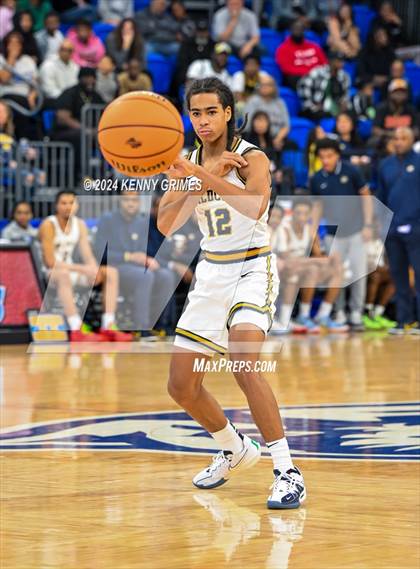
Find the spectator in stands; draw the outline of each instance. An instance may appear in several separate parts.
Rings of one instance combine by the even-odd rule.
[[[102,21],[118,26],[123,19],[133,18],[134,14],[134,0],[99,0],[97,10],[98,8],[98,13]]]
[[[417,321],[420,321],[420,154],[414,153],[413,146],[415,140],[413,130],[407,127],[399,127],[394,134],[395,154],[385,159],[381,164],[379,170],[379,180],[377,196],[394,214],[386,240],[386,246],[391,274],[396,287],[397,317],[398,323],[397,327],[389,331],[396,334],[403,334],[406,328],[416,320],[413,311],[413,298],[409,281],[409,265],[413,268],[415,276],[415,283],[417,314]],[[407,330],[412,333],[420,334],[420,326],[417,322],[417,326]]]
[[[253,55],[249,55],[244,60],[244,66],[243,71],[238,71],[233,75],[232,82],[232,90],[235,96],[236,102],[246,102],[250,97],[256,93],[261,80],[270,77],[268,73],[260,69],[260,57]]]
[[[373,130],[373,139],[369,142],[376,143],[379,138],[389,135],[394,130],[399,127],[412,127],[417,134],[418,125],[417,110],[408,101],[409,96],[408,91],[408,83],[403,79],[394,79],[390,84],[388,88],[388,99],[378,105]]]
[[[373,79],[369,77],[361,78],[358,82],[358,90],[351,99],[350,108],[360,119],[374,120],[376,114],[376,110],[374,98],[374,88]]]
[[[213,35],[216,41],[229,43],[235,54],[242,59],[252,53],[258,53],[258,46],[260,38],[260,32],[257,17],[253,12],[244,7],[244,0],[227,0],[226,7],[219,10],[215,13],[213,23]]]
[[[93,22],[97,19],[96,6],[90,4],[85,0],[52,0],[54,10],[60,14],[60,20],[64,23],[69,24],[73,24],[82,19]]]
[[[275,249],[274,244],[276,240],[276,236],[278,233],[278,229],[283,221],[285,212],[283,207],[275,203],[271,209],[269,214],[268,223],[268,228],[270,235],[270,242],[273,250]]]
[[[105,54],[105,48],[100,38],[95,35],[92,29],[92,26],[88,20],[79,20],[74,28],[69,29],[67,36],[74,46],[73,59],[80,67],[89,67],[96,68],[99,62]]]
[[[181,42],[177,60],[177,66],[175,71],[171,88],[171,92],[174,98],[178,98],[180,87],[185,83],[187,70],[193,61],[200,60],[207,60],[211,59],[214,48],[214,42],[210,35],[208,20],[202,19],[197,22],[195,35],[191,38],[187,38]]]
[[[117,267],[121,285],[121,291],[124,296],[132,298],[133,306],[132,318],[136,330],[149,331],[141,335],[148,335],[159,315],[158,309],[167,303],[173,291],[174,281],[174,276],[171,270],[167,268],[162,268],[159,261],[147,254],[148,238],[148,219],[140,213],[140,196],[136,193],[126,191],[121,194],[119,202],[119,210],[102,216],[99,222],[95,242],[95,248],[98,261],[103,261],[104,253],[107,248],[106,261],[109,266]]]
[[[65,38],[59,28],[60,24],[60,21],[57,13],[53,12],[49,12],[45,17],[44,26],[46,28],[36,32],[35,37],[42,61],[52,56],[57,55],[59,48]]]
[[[391,1],[384,0],[380,6],[378,16],[372,20],[371,27],[371,35],[378,28],[384,28],[387,32],[390,39],[390,42],[393,47],[399,47],[403,42],[403,25],[402,20],[397,14]]]
[[[382,99],[386,99],[388,94],[388,88],[391,83],[394,79],[405,79],[405,75],[406,71],[404,61],[400,59],[395,59],[392,63],[390,69],[388,80],[384,85],[382,91]],[[412,99],[412,94],[411,85],[407,82],[407,88],[410,102]]]
[[[121,95],[130,92],[139,90],[152,91],[152,81],[150,75],[142,70],[142,67],[140,61],[136,59],[131,59],[128,63],[127,71],[120,73],[117,78],[118,86],[118,94]]]
[[[12,221],[5,227],[1,233],[1,238],[13,242],[22,242],[29,243],[37,237],[38,230],[30,224],[33,217],[32,207],[30,203],[26,201],[19,201],[14,206],[12,214]]]
[[[13,117],[11,109],[9,105],[8,106],[4,100],[0,100],[0,146],[2,150],[9,150],[11,145],[13,142],[14,128]]]
[[[215,45],[211,60],[195,60],[189,67],[186,74],[187,80],[187,84],[193,80],[206,78],[209,77],[216,77],[222,81],[230,87],[232,84],[232,78],[227,69],[228,56],[230,55],[231,51],[230,45],[224,42],[220,42]]]
[[[107,53],[112,57],[115,62],[118,73],[119,71],[127,70],[128,61],[132,59],[138,59],[144,66],[144,49],[143,40],[136,23],[133,18],[124,18],[118,25],[116,29],[109,34],[106,39],[106,45]]]
[[[317,197],[314,212],[314,227],[318,227],[321,216],[326,219],[327,227],[326,244],[333,254],[339,254],[343,263],[348,266],[355,281],[350,284],[350,324],[354,330],[363,330],[362,315],[365,301],[366,289],[367,261],[367,249],[366,244],[372,237],[373,204],[370,198],[370,192],[359,170],[354,166],[341,160],[339,142],[329,138],[317,142],[317,153],[324,167],[310,179],[310,188],[311,194]],[[345,312],[345,295],[343,290],[336,304],[337,313],[336,318],[337,323],[345,323],[347,319]],[[354,197],[351,201],[347,199],[344,204],[338,196]],[[364,199],[354,199],[364,195]],[[335,200],[325,199],[335,197]]]
[[[317,153],[317,142],[324,139],[327,135],[322,127],[318,125],[313,128],[309,133],[306,149],[306,159],[308,166],[308,173],[310,177],[317,172],[322,169],[322,163]]]
[[[16,8],[16,0],[0,0],[0,41],[14,28],[13,20]]]
[[[37,64],[40,60],[40,53],[34,34],[33,17],[30,11],[24,11],[20,12],[17,12],[14,17],[14,30],[20,33],[23,38],[23,54],[32,57]]]
[[[70,341],[131,341],[131,335],[120,332],[115,326],[115,315],[119,290],[117,271],[111,267],[98,266],[89,243],[88,230],[84,221],[76,216],[78,206],[75,194],[70,190],[65,190],[58,193],[55,200],[55,215],[51,215],[42,222],[39,231],[39,236],[46,275],[50,283],[57,288],[58,295],[63,305],[64,312],[70,329]],[[88,287],[102,285],[103,290],[104,312],[102,316],[102,323],[100,334],[85,333],[81,318],[76,308],[73,291],[74,286]],[[76,247],[83,262],[78,263],[73,259]]]
[[[284,223],[278,228],[275,246],[275,253],[283,262],[280,274],[281,278],[284,283],[282,289],[282,303],[279,315],[279,321],[281,328],[291,331],[315,333],[319,333],[322,328],[331,332],[348,332],[348,326],[344,324],[339,324],[330,319],[333,305],[338,296],[343,278],[343,272],[342,263],[339,255],[326,256],[322,254],[318,236],[314,237],[311,223],[312,203],[308,198],[298,198],[293,201],[292,210],[292,216],[289,223]],[[311,309],[315,291],[317,286],[323,286],[327,288],[324,298],[315,316],[311,319]],[[301,289],[299,314],[295,322],[290,322],[294,302],[297,296],[299,289]]]
[[[390,44],[388,33],[384,27],[379,27],[374,30],[372,35],[366,43],[360,54],[358,73],[358,77],[372,77],[375,87],[381,87],[387,82],[390,67],[395,57],[394,50]]]
[[[77,180],[80,176],[81,156],[80,140],[81,132],[81,111],[83,106],[87,104],[103,104],[103,100],[95,90],[96,82],[96,73],[94,69],[87,67],[83,67],[79,70],[78,81],[76,85],[65,90],[58,98],[56,102],[56,120],[51,138],[55,140],[70,142],[73,146],[75,159],[75,174]]]
[[[321,47],[317,43],[304,39],[304,26],[300,20],[296,20],[292,25],[290,29],[290,34],[282,44],[277,49],[275,55],[275,60],[283,75],[282,79],[283,85],[296,89],[298,81],[310,72],[314,67],[327,65],[327,58]]]
[[[326,31],[325,21],[330,14],[338,11],[342,0],[282,0],[272,2],[272,15],[270,21],[271,27],[276,28],[283,31],[289,28],[292,22],[298,19],[305,28],[310,28],[317,33],[322,34]]]
[[[44,25],[45,18],[48,13],[52,11],[52,6],[49,0],[18,0],[17,9],[19,12],[26,11],[30,12],[33,19],[33,31],[35,32],[39,31],[43,29]]]
[[[366,178],[370,177],[370,172],[369,167],[371,162],[371,158],[368,153],[364,142],[357,132],[357,127],[356,119],[351,113],[346,111],[347,112],[341,112],[336,116],[335,133],[337,136],[340,148],[342,158],[349,161],[353,164],[361,167]]]
[[[349,103],[349,92],[351,81],[348,74],[343,68],[344,63],[341,54],[337,53],[331,53],[329,57],[329,63],[313,69],[300,80],[298,84],[298,93],[301,99],[302,105],[301,115],[317,122],[321,118],[332,116],[336,116],[338,112],[347,108]]]
[[[96,73],[96,91],[102,98],[105,103],[111,102],[116,96],[118,89],[118,85],[115,74],[115,65],[112,59],[109,55],[105,55],[99,63]]]
[[[178,24],[178,41],[181,42],[187,39],[190,39],[194,37],[196,32],[196,26],[194,21],[188,16],[184,3],[180,0],[172,0],[170,10],[173,17]]]
[[[179,48],[178,34],[179,30],[179,25],[173,16],[166,11],[166,0],[151,0],[150,5],[142,11],[136,13],[135,17],[138,27],[146,42],[146,53],[158,53],[164,55],[177,55]]]
[[[329,34],[327,42],[330,49],[333,51],[342,53],[347,59],[354,59],[358,54],[361,48],[358,28],[354,24],[352,8],[349,4],[343,4],[339,9],[337,13],[332,15],[328,18],[328,28]]]
[[[282,179],[281,162],[281,153],[274,145],[273,137],[271,133],[271,125],[270,118],[266,111],[259,110],[251,115],[250,131],[247,137],[248,141],[262,149],[270,160],[270,169],[274,183],[276,184],[281,184]]]
[[[258,111],[265,111],[269,117],[271,126],[271,130],[272,142],[275,149],[279,151],[285,148],[287,138],[290,128],[290,123],[289,114],[285,103],[278,94],[278,90],[276,82],[271,76],[261,78],[257,94],[252,96],[247,102],[243,111],[251,117]]]
[[[42,64],[40,68],[40,79],[43,92],[47,99],[44,103],[44,107],[51,108],[55,106],[55,99],[61,95],[63,91],[78,84],[79,65],[72,60],[73,49],[73,45],[68,39],[64,39],[59,48],[58,54],[48,58]]]
[[[12,31],[4,38],[3,45],[3,55],[0,55],[0,98],[4,97],[9,100],[12,100],[27,109],[32,109],[35,107],[37,94],[35,89],[38,76],[36,65],[33,59],[29,56],[23,54],[23,37],[19,32]],[[26,117],[18,112],[14,112],[14,119],[17,138],[24,137],[31,139],[37,139],[35,124]],[[20,77],[25,78],[24,82]]]

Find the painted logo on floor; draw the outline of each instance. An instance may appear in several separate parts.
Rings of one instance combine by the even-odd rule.
[[[419,403],[405,403],[320,405],[284,407],[282,413],[292,454],[296,457],[336,459],[367,459],[418,460],[420,456],[420,438]],[[5,450],[73,450],[148,451],[210,454],[218,451],[212,438],[183,411],[117,414],[29,424],[5,429],[0,432],[0,449]],[[226,414],[242,432],[263,443],[248,409],[227,409]]]

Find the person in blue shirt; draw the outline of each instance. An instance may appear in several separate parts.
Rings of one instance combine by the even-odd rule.
[[[344,282],[348,281],[350,292],[349,307],[351,312],[348,320],[354,331],[363,330],[362,316],[366,294],[366,276],[368,272],[366,242],[372,238],[372,230],[373,206],[369,190],[359,169],[352,165],[341,160],[341,154],[338,141],[331,138],[324,138],[317,143],[317,156],[321,159],[322,167],[310,180],[310,191],[316,198],[313,218],[316,225],[322,217],[326,219],[327,227],[326,244],[331,253],[338,253],[345,264],[348,275]],[[342,290],[336,303],[336,322],[341,324],[347,322],[347,317],[345,313],[345,291]]]
[[[132,318],[136,330],[142,331],[142,336],[150,335],[150,331],[155,324],[162,310],[167,304],[175,288],[175,281],[174,272],[160,263],[148,250],[149,219],[145,216],[140,214],[140,196],[134,192],[126,191],[121,194],[119,204],[119,210],[103,215],[99,221],[95,242],[95,249],[98,260],[118,268],[121,294],[132,301]],[[172,323],[164,322],[164,327],[170,330]]]
[[[396,297],[398,326],[389,332],[395,334],[402,334],[406,331],[413,334],[420,334],[419,324],[413,326],[414,318],[414,307],[413,296],[410,288],[409,273],[410,264],[414,271],[417,306],[417,320],[420,320],[420,155],[413,151],[414,134],[411,128],[401,127],[395,130],[394,136],[395,154],[382,161],[379,170],[378,188],[377,196],[394,214],[385,243],[389,261],[391,273],[396,287]]]

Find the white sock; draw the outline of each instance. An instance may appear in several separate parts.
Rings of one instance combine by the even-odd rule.
[[[243,447],[243,440],[241,436],[234,426],[228,421],[226,426],[222,429],[214,433],[210,433],[213,438],[218,444],[219,447],[224,450],[228,450],[234,453],[240,452]]]
[[[280,309],[279,318],[280,324],[285,328],[288,326],[290,321],[293,309],[293,306],[291,305],[282,304]]]
[[[300,303],[299,312],[299,316],[302,318],[309,318],[310,316],[311,303],[306,303],[302,302]]]
[[[323,301],[321,304],[319,309],[317,313],[317,317],[318,319],[329,318],[331,314],[333,305],[331,303]]]
[[[82,324],[82,320],[78,314],[77,314],[67,317],[67,321],[70,329],[71,331],[75,331],[80,330]]]
[[[375,318],[377,316],[381,316],[384,314],[385,308],[384,306],[376,305],[373,313]]]
[[[372,313],[374,307],[372,303],[366,303],[365,306],[365,312],[370,316]]]
[[[102,316],[102,328],[106,330],[107,328],[108,330],[113,323],[114,325],[115,319],[115,314],[113,313],[103,313]]]
[[[266,445],[272,457],[274,470],[277,470],[281,472],[285,472],[294,467],[291,457],[287,440],[284,436],[282,439],[276,440],[271,442],[267,442]]]

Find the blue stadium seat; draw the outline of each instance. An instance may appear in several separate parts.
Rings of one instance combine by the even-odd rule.
[[[349,75],[351,80],[351,84],[352,86],[355,82],[357,69],[357,65],[355,61],[345,61],[344,66],[344,71],[346,71]]]
[[[363,139],[367,139],[370,137],[372,130],[373,125],[373,121],[368,119],[360,119],[357,124],[357,130],[359,134]]]
[[[279,87],[279,93],[280,97],[285,101],[290,116],[296,116],[299,114],[301,105],[300,100],[298,96],[295,91],[290,88],[286,87]]]
[[[308,136],[310,131],[316,126],[314,122],[310,120],[304,118],[296,117],[291,117],[290,122],[290,127],[289,138],[295,142],[299,147],[302,151],[306,148]]]
[[[147,70],[151,73],[153,80],[153,88],[155,92],[163,94],[168,92],[171,81],[175,68],[172,60],[159,54],[152,54],[147,55]]]
[[[134,0],[134,10],[135,12],[140,11],[144,9],[149,6],[150,2],[150,0]]]
[[[277,48],[282,42],[284,38],[284,34],[282,34],[270,28],[261,28],[261,43],[265,50],[266,55],[274,57]]]
[[[53,110],[45,110],[43,111],[42,112],[42,119],[43,127],[46,133],[47,133],[52,130],[53,125],[55,116],[55,111]]]
[[[353,13],[355,25],[359,28],[360,36],[362,44],[365,44],[370,28],[372,19],[376,16],[375,12],[365,5],[353,5]]]
[[[328,117],[320,120],[320,125],[325,132],[330,133],[334,131],[336,122],[336,119],[332,117]]]
[[[190,119],[188,114],[183,114],[181,118],[183,123],[185,133],[191,132],[193,129]]]
[[[65,36],[69,30],[72,26],[72,24],[68,23],[61,23],[59,28],[63,35]]]
[[[281,72],[279,68],[274,59],[275,58],[269,57],[262,57],[261,60],[261,69],[265,71],[275,78],[276,81],[280,86],[281,82]]]
[[[283,166],[289,167],[293,169],[295,177],[296,184],[300,187],[306,187],[308,179],[308,169],[305,158],[304,152],[300,151],[285,150],[282,154],[282,162]]]
[[[409,61],[405,63],[406,75],[407,80],[411,86],[414,101],[417,102],[417,99],[420,99],[420,67],[413,62]]]
[[[243,64],[241,60],[235,56],[229,56],[228,59],[227,68],[228,72],[232,75],[238,71],[242,71],[243,69]]]
[[[106,38],[110,32],[114,30],[115,29],[115,25],[104,22],[98,22],[93,24],[93,30],[96,35],[100,38],[103,43],[105,43]]]

